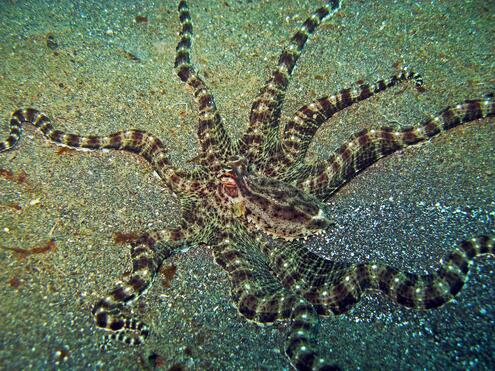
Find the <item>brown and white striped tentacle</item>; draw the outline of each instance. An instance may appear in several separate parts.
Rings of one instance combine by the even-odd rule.
[[[314,12],[302,25],[292,38],[289,45],[279,56],[278,65],[254,101],[251,109],[249,126],[241,141],[240,153],[245,157],[253,164],[266,162],[271,151],[273,151],[279,142],[278,133],[280,113],[290,77],[298,59],[302,52],[308,38],[325,18],[335,13],[339,8],[342,0],[327,0],[326,4]]]
[[[281,174],[295,163],[303,161],[307,150],[314,136],[321,125],[338,112],[358,102],[362,101],[399,84],[404,81],[413,80],[418,89],[424,84],[421,76],[410,68],[406,67],[396,74],[387,79],[382,79],[370,84],[363,84],[355,89],[344,89],[333,95],[316,100],[300,108],[290,120],[286,124],[282,136],[282,140],[280,148],[281,153],[277,155],[277,161],[270,162],[265,170],[266,175],[277,174]]]
[[[371,264],[356,266],[354,276],[362,290],[366,289],[379,290],[399,304],[416,309],[429,309],[436,308],[446,303],[455,297],[463,287],[467,279],[470,268],[473,264],[475,258],[486,255],[495,256],[494,236],[481,236],[473,239],[462,241],[449,255],[440,261],[441,266],[436,272],[426,275],[421,275],[404,272],[379,264]]]
[[[469,240],[463,241],[445,258],[441,260],[439,269],[431,274],[421,275],[401,271],[386,265],[369,263],[353,266],[339,282],[332,282],[324,284],[319,287],[314,287],[304,295],[318,308],[323,308],[327,314],[338,314],[346,312],[358,302],[362,293],[366,290],[376,290],[380,291],[393,301],[401,305],[418,310],[424,310],[436,308],[450,301],[459,293],[467,279],[471,267],[476,257],[487,255],[495,256],[494,236],[482,236]]]
[[[270,246],[267,251],[274,274],[278,277],[284,286],[301,295],[313,305],[318,314],[325,315],[339,314],[347,312],[360,300],[362,294],[367,290],[379,290],[396,303],[415,309],[421,310],[439,307],[454,298],[463,287],[475,258],[486,255],[495,255],[494,236],[482,236],[469,240],[463,241],[440,262],[440,268],[432,274],[422,275],[401,271],[387,265],[371,263],[348,265],[324,259],[313,253],[300,244]]]
[[[134,302],[149,289],[153,282],[157,272],[161,265],[163,260],[173,252],[169,250],[158,251],[155,239],[149,235],[145,235],[132,244],[131,255],[133,265],[131,274],[117,281],[113,289],[103,298],[96,303],[92,310],[92,313],[97,327],[112,332],[110,335],[105,335],[103,347],[105,347],[113,340],[117,340],[125,343],[129,345],[138,345],[143,343],[145,339],[149,334],[149,328],[146,324],[129,317],[123,313],[126,307]]]
[[[176,50],[175,66],[179,78],[193,89],[193,94],[199,110],[198,137],[204,157],[202,159],[203,165],[217,168],[219,162],[229,157],[233,154],[233,150],[231,141],[223,125],[221,117],[217,110],[213,97],[203,79],[197,74],[191,61],[191,49],[193,28],[188,5],[186,0],[181,0],[178,7],[180,23],[181,23],[180,38]]]
[[[188,244],[192,242],[191,232],[184,226],[177,228],[163,230],[145,234],[131,244],[132,272],[118,280],[108,294],[94,305],[92,312],[97,327],[112,333],[104,336],[103,349],[114,340],[131,345],[138,345],[144,342],[150,331],[147,325],[127,315],[124,310],[148,291],[152,284],[163,261],[182,249],[189,248]]]
[[[310,302],[315,305],[315,309],[318,314],[329,314],[327,308],[321,307],[313,294],[314,290],[319,290],[318,292],[325,297],[326,293],[320,288],[339,284],[352,266],[351,264],[342,263],[326,259],[311,251],[300,241],[294,241],[290,243],[261,243],[262,250],[268,258],[270,267],[273,273],[283,285],[283,286],[304,297]]]
[[[260,252],[258,241],[248,235],[246,231],[240,229],[236,231],[230,230],[225,230],[221,233],[220,240],[213,248],[216,262],[226,270],[231,278],[233,299],[236,303],[240,315],[249,320],[261,325],[271,324],[278,321],[287,320],[292,321],[285,346],[286,353],[294,367],[299,370],[319,369],[325,367],[331,368],[323,358],[319,357],[316,351],[316,337],[319,326],[319,318],[313,306],[301,296],[282,286],[269,267],[266,259]]]
[[[14,147],[18,142],[22,134],[22,123],[30,123],[37,128],[47,140],[57,145],[77,150],[122,150],[140,155],[151,164],[153,168],[166,183],[169,188],[178,193],[188,193],[187,181],[196,178],[199,174],[177,169],[173,167],[166,154],[166,150],[160,139],[147,132],[133,129],[114,133],[107,136],[96,136],[92,135],[86,136],[65,133],[54,128],[49,118],[44,114],[32,108],[19,109],[12,113],[10,121],[10,131],[6,140],[0,142],[0,152],[6,151]]]
[[[295,167],[291,170],[292,174],[297,180],[297,185],[307,192],[315,195],[321,199],[328,199],[335,191],[361,171],[380,159],[402,148],[428,139],[442,132],[462,124],[482,118],[495,116],[495,102],[492,95],[486,95],[484,99],[468,100],[461,104],[446,108],[436,116],[423,122],[420,126],[398,129],[387,127],[377,129],[366,129],[354,135],[348,143],[341,146],[328,160],[320,161],[313,165]]]

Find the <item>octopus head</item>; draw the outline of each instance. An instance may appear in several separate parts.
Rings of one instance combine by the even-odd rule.
[[[292,185],[268,177],[249,174],[246,162],[243,158],[235,158],[228,162],[226,167],[219,175],[221,190],[232,211],[237,218],[247,221],[248,227],[254,227],[276,238],[291,240],[302,238],[321,232],[328,228],[331,223],[327,217],[320,202],[313,196],[304,192]]]

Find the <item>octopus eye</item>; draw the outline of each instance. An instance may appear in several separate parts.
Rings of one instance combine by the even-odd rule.
[[[221,183],[226,194],[229,196],[233,198],[238,197],[239,193],[239,190],[236,182],[234,178],[227,176],[225,176],[221,178]]]

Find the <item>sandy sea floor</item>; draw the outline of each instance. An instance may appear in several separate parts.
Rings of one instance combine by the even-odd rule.
[[[175,201],[143,160],[124,152],[100,153],[67,152],[47,143],[39,133],[28,126],[18,147],[0,155],[0,247],[31,248],[55,237],[56,249],[26,257],[0,248],[0,369],[137,369],[153,367],[152,354],[158,355],[161,369],[289,369],[283,350],[286,325],[259,327],[240,318],[231,303],[227,275],[214,262],[209,247],[196,248],[165,263],[178,269],[171,282],[162,276],[132,310],[153,328],[145,347],[133,349],[117,345],[104,354],[97,347],[102,333],[94,328],[90,308],[123,272],[129,269],[128,246],[113,243],[113,233],[156,229],[172,225],[178,210]],[[128,128],[140,128],[159,136],[167,144],[173,161],[181,166],[197,154],[196,109],[189,93],[174,73],[173,64],[178,27],[175,1],[3,1],[0,7],[0,112],[3,134],[10,112],[20,107],[34,107],[48,114],[59,129],[80,134],[105,134]],[[495,90],[494,1],[345,1],[340,12],[319,28],[301,57],[289,87],[283,113],[285,118],[304,104],[361,81],[370,81],[396,73],[398,66],[412,65],[424,76],[426,92],[418,93],[411,84],[405,84],[339,114],[320,130],[309,157],[326,156],[358,129],[386,124],[411,125],[449,105]],[[493,119],[473,122],[379,162],[342,189],[329,203],[336,225],[334,231],[311,245],[329,257],[354,262],[376,260],[421,273],[433,270],[452,245],[463,238],[495,231],[495,129]],[[337,318],[323,319],[319,339],[320,352],[346,369],[490,369],[495,362],[495,310],[494,259],[479,259],[458,299],[432,312],[416,312],[402,308],[377,294],[367,295],[352,311]],[[301,22],[323,2],[318,0],[200,1],[190,1],[194,27],[193,57],[199,72],[205,76],[232,136],[238,137],[246,126],[250,104],[274,66],[282,47]]]

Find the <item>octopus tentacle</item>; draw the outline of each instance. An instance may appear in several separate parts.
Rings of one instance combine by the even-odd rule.
[[[221,117],[217,110],[213,95],[210,92],[206,84],[195,70],[190,58],[193,28],[187,0],[181,0],[178,7],[180,23],[181,23],[180,38],[176,50],[175,67],[179,78],[193,89],[193,94],[199,110],[198,137],[204,157],[201,162],[205,165],[218,167],[218,162],[223,159],[230,157],[233,152],[233,147],[230,139],[224,128]]]
[[[473,262],[476,257],[486,255],[495,255],[493,236],[482,236],[470,240],[462,241],[446,258],[442,259],[440,268],[435,272],[425,275],[420,275],[408,272],[404,272],[386,265],[371,263],[357,265],[351,268],[342,281],[309,290],[305,295],[314,304],[336,314],[344,313],[354,306],[358,302],[361,295],[365,290],[376,290],[380,291],[396,303],[414,309],[423,310],[436,308],[448,302],[458,294],[464,285]]]
[[[131,345],[141,345],[149,334],[149,328],[146,324],[128,316],[124,313],[125,309],[148,291],[152,284],[164,260],[170,257],[188,245],[191,232],[184,227],[163,230],[152,233],[146,233],[131,243],[131,249],[132,269],[131,273],[122,277],[109,292],[106,296],[97,302],[91,310],[97,327],[112,332],[104,337],[103,349],[114,340]]]
[[[363,293],[367,290],[378,290],[395,302],[410,308],[421,310],[439,307],[449,301],[457,295],[463,287],[475,258],[485,255],[495,255],[494,236],[482,236],[463,241],[442,260],[440,268],[431,274],[423,275],[402,271],[387,265],[375,263],[365,263],[354,265],[345,264],[327,260],[308,250],[300,244],[270,246],[268,255],[270,260],[270,267],[284,286],[301,295],[313,305],[319,315],[338,315],[346,312],[358,303]]]
[[[399,129],[395,129],[388,127],[383,127],[379,129],[365,129],[355,134],[348,143],[343,145],[327,160],[320,161],[312,165],[303,165],[292,169],[288,177],[296,180],[297,185],[306,192],[311,193],[324,200],[328,199],[334,192],[360,172],[382,158],[404,147],[424,141],[456,126],[483,118],[495,116],[495,103],[492,95],[486,95],[485,98],[465,101],[464,103],[446,108],[436,116],[423,122],[419,126]]]
[[[408,80],[413,80],[418,90],[424,84],[421,76],[410,68],[404,68],[399,73],[394,75],[387,79],[381,79],[371,84],[362,84],[356,89],[347,88],[333,95],[318,99],[300,108],[290,120],[286,123],[282,137],[281,145],[279,149],[279,153],[275,155],[276,161],[272,161],[265,170],[265,174],[279,176],[296,164],[303,161],[310,143],[320,126],[335,114],[356,103],[367,99],[377,94]]]
[[[410,308],[422,310],[436,308],[448,302],[458,294],[464,285],[475,258],[487,255],[495,256],[494,236],[482,236],[463,241],[440,262],[441,266],[436,272],[425,275],[403,272],[389,266],[377,264],[362,264],[354,267],[352,280],[358,283],[361,290],[379,290],[395,302]]]
[[[293,366],[300,370],[321,369],[325,367],[330,369],[334,368],[316,353],[316,337],[319,327],[319,318],[313,306],[304,298],[291,290],[284,288],[273,274],[266,259],[259,249],[259,242],[250,237],[242,228],[232,229],[223,232],[219,241],[213,248],[215,261],[227,271],[230,276],[232,287],[232,297],[237,306],[239,314],[248,320],[261,325],[271,324],[283,320],[291,320],[292,323],[287,336],[285,351]]]
[[[306,248],[300,241],[294,241],[286,244],[274,243],[266,243],[261,245],[264,252],[268,258],[270,267],[275,275],[284,286],[304,297],[314,305],[315,309],[318,314],[329,314],[328,310],[319,303],[313,294],[314,289],[319,291],[321,297],[326,297],[331,290],[328,288],[326,294],[322,288],[336,284],[342,281],[349,271],[353,269],[353,265],[326,259]],[[333,296],[339,298],[338,293]]]
[[[380,291],[397,304],[419,310],[435,309],[453,299],[460,291],[464,285],[474,260],[478,257],[488,255],[495,256],[494,236],[482,236],[468,240],[462,241],[446,258],[441,260],[441,268],[430,274],[422,275],[401,271],[385,264],[370,263],[347,265],[327,260],[307,250],[303,245],[296,243],[276,246],[265,244],[263,249],[269,258],[272,271],[284,286],[305,298],[312,306],[315,313],[326,316],[337,315],[347,312],[358,303],[362,295],[368,290]],[[300,362],[297,369],[314,369],[314,363],[309,366]],[[252,307],[252,302],[258,303],[253,298],[249,301]],[[325,365],[321,367],[336,367]]]
[[[342,0],[327,0],[326,4],[314,12],[303,24],[292,38],[289,45],[279,56],[278,65],[254,101],[251,109],[248,128],[241,140],[240,153],[253,164],[260,164],[268,159],[269,155],[277,146],[279,141],[278,133],[280,113],[290,77],[308,39],[323,20],[339,10]]]
[[[0,152],[7,151],[16,146],[22,135],[22,124],[28,123],[36,127],[46,139],[56,145],[78,150],[99,150],[103,151],[114,150],[121,150],[137,154],[146,160],[172,191],[179,193],[187,193],[186,181],[205,177],[204,173],[199,167],[193,171],[188,171],[177,169],[172,165],[166,153],[167,151],[160,139],[145,131],[133,129],[114,133],[107,136],[98,136],[92,135],[86,136],[66,133],[56,129],[46,115],[32,108],[27,109],[19,109],[12,113],[10,121],[10,131],[8,136],[5,140],[0,142]]]

